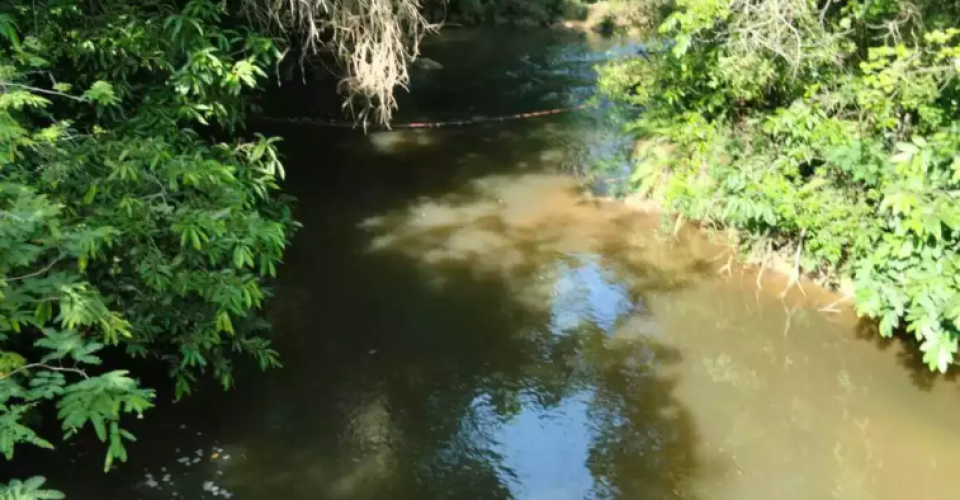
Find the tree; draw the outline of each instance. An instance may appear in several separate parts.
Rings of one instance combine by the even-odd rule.
[[[123,414],[139,414],[153,406],[154,390],[142,387],[125,367],[105,366],[99,354],[107,348],[131,358],[153,358],[167,365],[179,396],[188,392],[199,374],[212,375],[226,388],[232,385],[234,354],[249,355],[264,369],[280,365],[270,344],[265,321],[256,317],[295,226],[287,201],[274,193],[283,174],[273,139],[257,136],[250,141],[217,142],[209,137],[220,130],[233,137],[245,117],[247,92],[258,87],[281,54],[272,39],[245,28],[225,28],[223,3],[206,0],[191,0],[181,7],[165,0],[85,2],[69,0],[0,3],[0,168],[0,451],[10,460],[20,444],[53,448],[55,440],[31,429],[31,413],[55,408],[65,439],[90,426],[106,445],[104,469],[127,457],[124,442],[135,438],[121,426]],[[53,498],[37,480],[11,483],[0,491],[1,498]]]
[[[135,438],[120,425],[123,414],[139,414],[153,406],[155,391],[142,387],[126,366],[104,366],[102,352],[121,353],[120,359],[147,358],[167,364],[178,397],[188,393],[199,375],[208,374],[230,388],[236,354],[249,355],[264,369],[279,365],[278,354],[270,346],[267,323],[257,316],[294,228],[288,198],[276,194],[283,171],[273,137],[237,139],[248,109],[247,95],[260,88],[283,55],[281,43],[298,43],[303,57],[332,53],[340,60],[347,105],[361,103],[360,118],[387,121],[396,105],[392,92],[408,82],[407,65],[417,55],[420,37],[431,27],[420,14],[419,0],[291,0],[286,2],[189,0],[85,1],[77,0],[0,1],[0,330],[0,450],[9,461],[23,443],[53,449],[54,437],[39,435],[32,424],[35,412],[56,410],[66,439],[89,426],[107,446],[104,468],[126,458],[125,442]],[[59,494],[41,489],[42,478],[0,487],[0,499],[56,498]]]

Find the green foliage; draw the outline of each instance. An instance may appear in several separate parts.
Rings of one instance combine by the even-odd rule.
[[[631,127],[642,139],[633,180],[637,189],[662,201],[668,209],[712,224],[738,229],[745,247],[799,254],[802,270],[828,276],[855,278],[857,313],[877,319],[881,336],[902,331],[913,335],[930,370],[944,371],[955,361],[960,335],[960,218],[960,166],[957,111],[960,34],[956,7],[939,2],[894,0],[830,3],[799,0],[756,2],[744,0],[678,0],[676,7],[662,22],[659,32],[672,41],[669,51],[651,59],[638,58],[603,69],[602,91],[645,110]]]
[[[227,28],[223,3],[205,0],[181,3],[164,0],[83,2],[54,0],[32,2],[0,1],[0,227],[0,451],[9,461],[21,443],[52,449],[55,441],[32,430],[30,412],[55,410],[66,439],[88,428],[107,446],[104,469],[128,458],[124,443],[135,439],[121,424],[122,415],[140,415],[152,406],[155,394],[130,375],[130,366],[106,366],[99,355],[107,349],[135,358],[151,358],[167,364],[178,396],[187,393],[199,375],[210,374],[226,388],[232,385],[234,354],[248,355],[264,369],[279,365],[277,353],[271,348],[265,322],[257,316],[295,224],[285,199],[274,195],[283,174],[274,139],[258,136],[249,141],[216,142],[208,136],[219,133],[234,134],[245,118],[246,94],[259,86],[281,54],[271,40],[248,30]],[[35,479],[0,487],[1,499],[60,498]]]
[[[13,480],[5,485],[0,483],[0,500],[59,500],[65,497],[59,491],[41,489],[45,482],[44,478],[40,477],[34,477],[25,481]]]

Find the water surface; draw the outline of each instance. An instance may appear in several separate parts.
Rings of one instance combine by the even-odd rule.
[[[286,368],[239,376],[239,388],[224,394],[211,387],[182,404],[164,403],[135,428],[141,441],[131,448],[131,462],[106,475],[99,473],[100,456],[80,447],[60,456],[37,454],[30,466],[74,499],[397,499],[649,499],[730,500],[773,499],[955,499],[954,480],[960,468],[960,403],[955,383],[924,374],[911,353],[898,343],[881,343],[840,304],[835,312],[820,311],[838,298],[808,285],[780,297],[787,280],[737,267],[721,272],[728,251],[695,230],[588,197],[569,171],[614,155],[620,143],[600,111],[488,126],[372,133],[277,125],[264,131],[284,135],[289,177],[286,188],[301,200],[296,211],[304,225],[288,255],[269,312]],[[632,50],[631,45],[552,34],[477,33],[464,31],[427,44],[426,53],[446,66],[443,71],[415,74],[411,95],[404,98],[398,120],[447,119],[525,111],[580,103],[592,93],[591,64]],[[310,112],[323,100],[309,89],[286,89],[283,113]]]

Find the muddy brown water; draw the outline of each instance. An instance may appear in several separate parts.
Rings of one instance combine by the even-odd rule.
[[[23,473],[38,472],[74,499],[498,499],[883,500],[956,498],[954,481],[960,470],[960,393],[955,382],[926,374],[910,350],[898,342],[882,342],[841,303],[834,312],[820,311],[838,298],[809,284],[780,298],[787,279],[737,266],[720,273],[728,249],[686,226],[677,232],[659,217],[584,195],[584,186],[569,174],[572,165],[603,149],[597,117],[577,115],[465,128],[361,134],[293,126],[264,130],[285,136],[289,178],[285,188],[301,199],[296,211],[304,226],[290,250],[269,312],[286,367],[266,374],[242,373],[238,389],[225,393],[209,388],[180,405],[165,401],[134,428],[141,441],[131,448],[131,461],[106,475],[99,472],[101,450],[80,445],[54,455],[32,453]],[[435,112],[454,94],[459,107],[530,110],[556,101],[530,98],[516,80],[478,81],[459,54],[469,46],[480,64],[542,80],[580,75],[565,95],[582,95],[591,86],[589,65],[616,52],[616,42],[574,39],[555,34],[479,36],[461,32],[426,48],[446,69],[416,81],[399,119]]]

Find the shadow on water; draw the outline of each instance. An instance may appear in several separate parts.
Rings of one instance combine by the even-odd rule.
[[[520,174],[510,151],[537,150],[536,136],[521,127],[499,137],[506,142],[494,149],[456,135],[439,144],[457,145],[458,155],[441,148],[443,158],[457,158],[450,167],[426,160],[438,152],[429,146],[397,155],[375,153],[380,162],[362,161],[361,165],[377,165],[360,174],[369,180],[349,189],[314,170],[299,168],[290,174],[291,185],[302,189],[300,215],[306,226],[292,250],[273,313],[288,367],[255,393],[265,396],[235,408],[248,418],[242,440],[248,456],[270,455],[267,460],[251,460],[242,473],[246,496],[318,494],[332,498],[476,498],[676,498],[699,471],[693,418],[672,395],[674,380],[660,371],[678,362],[681,354],[651,338],[612,341],[607,333],[622,314],[636,312],[643,299],[635,290],[627,291],[626,306],[601,318],[582,318],[573,303],[550,302],[558,276],[578,266],[577,250],[588,253],[600,248],[576,248],[574,241],[606,245],[595,225],[571,236],[564,231],[583,227],[587,206],[578,212],[572,185],[565,200],[539,199],[535,187],[556,178]],[[330,219],[325,205],[344,191],[367,200],[357,212]],[[646,287],[679,287],[682,281],[668,272],[636,266],[633,272],[646,277]],[[274,412],[277,431],[250,441],[266,424],[246,404]],[[603,232],[618,227],[613,221],[599,221]],[[563,263],[551,270],[543,265],[555,257]],[[324,185],[319,201],[307,190]],[[403,198],[391,198],[403,182]],[[327,436],[320,442],[308,443],[312,436]]]
[[[548,314],[517,302],[508,286],[492,275],[477,276],[471,269],[449,265],[439,271],[444,284],[418,270],[417,263],[405,258],[378,257],[367,262],[378,277],[363,283],[365,298],[349,306],[284,321],[286,352],[295,353],[286,370],[265,392],[270,400],[254,403],[285,413],[280,435],[264,436],[263,448],[284,451],[264,464],[253,460],[241,476],[253,479],[248,493],[304,495],[300,488],[332,498],[374,498],[389,494],[393,498],[580,498],[594,486],[616,498],[621,490],[632,494],[623,498],[672,498],[697,471],[693,452],[696,436],[689,414],[671,397],[672,381],[654,374],[655,366],[673,364],[680,354],[652,342],[612,347],[604,344],[601,332],[585,327],[559,335],[548,330]],[[582,414],[556,428],[544,428],[538,421],[553,414]],[[308,446],[309,436],[336,435],[332,441]],[[307,394],[317,402],[307,408],[301,400]],[[526,427],[525,432],[508,431],[517,425]],[[261,429],[263,422],[250,422],[250,428]],[[544,470],[543,462],[552,463],[554,470]],[[317,363],[329,368],[317,373]],[[594,479],[583,473],[587,465]]]
[[[883,352],[893,347],[896,352],[896,360],[909,375],[911,381],[916,388],[925,392],[930,392],[938,382],[956,383],[957,379],[956,369],[944,374],[930,370],[923,359],[923,353],[919,348],[919,344],[907,331],[900,331],[893,337],[885,338],[880,335],[878,326],[874,320],[862,319],[857,322],[855,330],[856,337],[860,340],[870,342]]]
[[[58,464],[44,463],[40,471],[73,498],[227,498],[436,499],[695,498],[688,485],[708,470],[696,451],[698,437],[692,414],[673,396],[681,354],[658,338],[653,318],[645,318],[644,293],[679,288],[708,268],[703,262],[686,258],[683,268],[654,267],[642,253],[618,263],[604,257],[631,224],[621,213],[604,211],[580,197],[574,182],[538,172],[558,167],[557,141],[562,141],[562,118],[538,123],[463,130],[362,135],[290,128],[271,130],[285,137],[289,191],[300,199],[296,215],[304,225],[289,252],[269,311],[286,367],[268,374],[240,374],[238,388],[225,394],[208,389],[178,405],[164,403],[133,429],[142,441],[130,447],[131,462],[107,476],[99,475],[96,445]],[[619,338],[612,333],[625,320],[648,325],[650,334]],[[633,277],[628,281],[608,270],[614,266]]]

